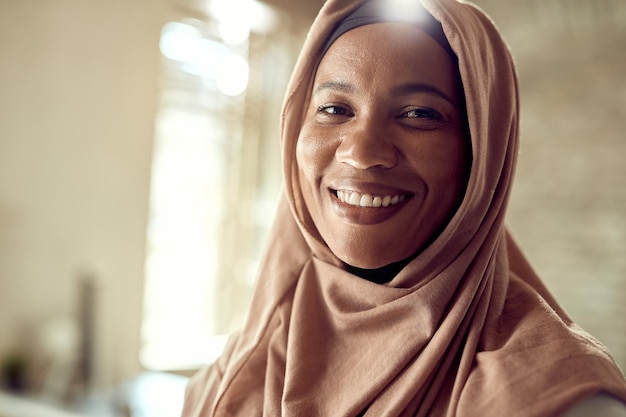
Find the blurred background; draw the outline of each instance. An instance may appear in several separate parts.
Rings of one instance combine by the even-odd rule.
[[[218,356],[227,334],[241,326],[255,279],[255,272],[272,217],[281,181],[278,130],[280,105],[290,72],[307,30],[322,1],[254,0],[0,0],[0,387],[0,416],[178,416],[186,377]],[[626,86],[626,3],[621,0],[477,0],[504,34],[518,63],[522,111],[522,150],[507,221],[535,267],[573,319],[607,345],[623,369],[626,365]]]

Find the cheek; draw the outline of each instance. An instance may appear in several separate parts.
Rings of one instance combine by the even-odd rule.
[[[413,155],[408,157],[415,173],[427,183],[432,197],[439,199],[444,206],[458,202],[464,195],[471,163],[471,152],[468,148],[466,139],[460,133],[436,138],[432,141],[424,142],[405,152],[406,155]]]
[[[318,181],[322,175],[326,170],[332,161],[334,154],[328,141],[323,140],[310,129],[304,127],[299,136],[296,146],[296,160],[298,165],[298,169],[301,177],[301,182],[305,180],[308,182],[314,181]]]
[[[318,180],[318,173],[317,152],[315,152],[315,147],[311,145],[311,139],[304,130],[300,134],[296,146],[296,157],[299,186],[306,205],[310,214],[314,215],[315,211],[315,204],[314,204]]]
[[[438,139],[437,151],[433,150],[436,154],[442,167],[442,171],[446,172],[453,178],[464,177],[471,160],[471,146],[469,140],[460,129],[454,129]]]

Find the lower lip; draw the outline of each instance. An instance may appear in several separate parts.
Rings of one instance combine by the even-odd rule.
[[[331,192],[331,200],[335,212],[341,219],[350,223],[362,225],[374,225],[385,221],[396,215],[410,200],[410,197],[392,206],[375,208],[371,207],[362,207],[348,204],[341,201]]]

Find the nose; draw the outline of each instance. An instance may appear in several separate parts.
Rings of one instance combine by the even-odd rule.
[[[359,124],[355,124],[347,128],[347,132],[336,150],[336,158],[339,162],[346,163],[358,169],[364,170],[375,167],[388,169],[397,165],[399,157],[398,150],[391,139],[384,133],[384,129],[381,129],[370,122],[364,122]]]

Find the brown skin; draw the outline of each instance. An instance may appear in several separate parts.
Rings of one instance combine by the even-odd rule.
[[[356,28],[339,37],[320,62],[316,75],[309,107],[297,142],[297,160],[300,184],[306,205],[321,236],[336,256],[347,264],[361,268],[377,268],[409,258],[420,251],[437,236],[456,210],[465,190],[471,158],[470,145],[465,133],[465,118],[455,63],[439,44],[415,26],[399,23],[376,23]],[[336,190],[354,191],[379,197],[401,195],[406,200],[390,207],[359,207],[339,201]]]

